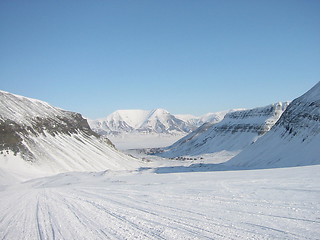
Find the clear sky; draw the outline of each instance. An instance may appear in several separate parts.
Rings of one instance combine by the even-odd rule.
[[[55,106],[82,113],[85,117],[94,118],[103,117],[118,109],[143,109],[164,108],[173,113],[188,113],[196,115],[234,108],[248,108],[262,106],[275,102],[294,99],[320,81],[320,0],[267,0],[263,1],[249,0],[220,1],[216,0],[138,0],[134,1],[108,0],[0,0],[0,89],[14,93],[46,101]]]

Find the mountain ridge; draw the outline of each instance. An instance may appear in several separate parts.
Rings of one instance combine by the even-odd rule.
[[[102,135],[117,135],[125,133],[142,133],[146,134],[150,133],[165,134],[186,134],[192,131],[206,122],[218,122],[222,120],[225,114],[232,110],[213,113],[208,113],[199,117],[185,114],[170,114],[167,110],[159,108],[151,110],[130,109],[128,110],[118,110],[110,114],[106,118],[102,118],[95,120],[88,120],[90,127],[96,132]]]
[[[242,110],[230,112],[225,115],[222,121],[215,124],[211,123],[206,123],[197,129],[167,148],[162,148],[163,152],[158,154],[163,157],[177,157],[187,155],[192,155],[192,156],[223,151],[230,151],[239,152],[269,130],[281,115],[284,110],[288,106],[289,102],[280,102],[263,107],[260,107],[246,110]]]
[[[126,169],[131,169],[138,166],[136,160],[116,150],[108,138],[102,138],[90,128],[87,120],[83,118],[81,114],[60,109],[52,106],[45,102],[9,93],[4,91],[0,91],[0,166],[3,168],[15,168],[22,165],[24,169],[31,168],[45,172],[54,173],[69,171],[90,171],[111,169],[115,170]]]
[[[289,167],[320,164],[320,152],[319,148],[320,138],[320,81],[314,87],[301,96],[293,100],[271,130],[242,152],[226,163],[227,166],[235,166],[245,168],[258,168]]]

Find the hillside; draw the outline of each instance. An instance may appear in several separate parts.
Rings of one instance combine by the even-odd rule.
[[[90,128],[87,122],[80,114],[63,110],[51,106],[45,102],[16,95],[2,91],[0,91],[0,164],[1,168],[15,171],[33,172],[31,171],[54,173],[69,171],[91,171],[111,169],[114,170],[131,169],[137,167],[138,163],[133,159],[117,151],[108,139],[102,139],[94,132]]]
[[[163,153],[158,154],[164,157],[174,157],[188,155],[192,155],[192,156],[223,151],[239,152],[252,143],[268,131],[279,118],[288,105],[288,103],[283,103],[279,102],[265,107],[256,108],[248,110],[244,110],[234,111],[226,114],[223,120],[217,124],[213,123],[206,123],[194,131],[167,148],[162,149]]]
[[[270,131],[253,144],[246,149],[237,156],[229,161],[227,165],[249,168],[287,167],[320,164],[320,82],[313,87],[313,88],[303,95],[292,102],[288,107],[279,120]]]

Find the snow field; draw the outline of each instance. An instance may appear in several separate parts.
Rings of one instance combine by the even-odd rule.
[[[320,166],[316,165],[305,167],[247,171],[199,172],[156,174],[150,171],[134,172],[66,173],[50,177],[35,179],[16,185],[7,186],[0,191],[0,239],[317,239],[320,235]]]

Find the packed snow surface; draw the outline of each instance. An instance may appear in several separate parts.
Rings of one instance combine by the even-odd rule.
[[[316,239],[320,238],[320,166],[303,167],[263,170],[177,173],[157,174],[150,170],[138,172],[129,172],[65,173],[54,176],[30,180],[24,183],[7,185],[0,188],[0,239],[153,239]]]

